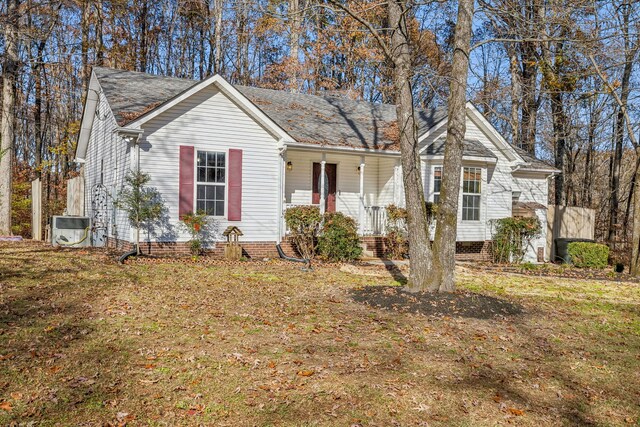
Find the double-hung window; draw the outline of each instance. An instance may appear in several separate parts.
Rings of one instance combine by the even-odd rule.
[[[463,185],[462,216],[462,220],[472,221],[476,221],[480,220],[481,189],[482,169],[474,167],[463,167]]]
[[[208,215],[221,217],[225,215],[226,166],[226,153],[222,152],[213,152],[197,151],[197,170],[196,175],[197,187],[196,210],[204,212]]]
[[[440,192],[442,181],[442,167],[438,166],[437,165],[434,169],[433,192],[434,192],[433,199],[433,203],[438,205],[440,197]]]

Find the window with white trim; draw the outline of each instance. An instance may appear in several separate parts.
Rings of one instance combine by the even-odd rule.
[[[463,187],[462,191],[463,195],[462,206],[462,220],[471,221],[480,221],[481,190],[482,170],[483,169],[474,167],[463,167]]]
[[[224,216],[225,212],[226,168],[226,152],[213,152],[197,151],[196,179],[197,186],[196,203],[196,211],[201,211],[212,216]]]
[[[434,191],[433,199],[433,203],[438,205],[440,197],[440,192],[442,181],[442,167],[438,166],[437,166],[435,167],[434,168],[434,172],[433,177],[434,175],[433,184],[433,193]]]

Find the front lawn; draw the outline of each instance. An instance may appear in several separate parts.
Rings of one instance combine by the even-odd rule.
[[[373,286],[398,284],[389,274],[353,274],[334,267],[318,267],[308,274],[299,270],[299,266],[282,262],[187,264],[133,264],[122,266],[98,251],[58,250],[32,243],[1,243],[0,248],[0,425],[27,423],[38,425],[189,425],[252,426],[287,425],[386,426],[431,425],[492,426],[498,424],[534,425],[639,425],[640,415],[640,284],[524,276],[510,273],[459,269],[459,287],[519,305],[523,313],[486,320],[453,316],[431,317],[409,312],[376,308],[353,301],[354,292]]]

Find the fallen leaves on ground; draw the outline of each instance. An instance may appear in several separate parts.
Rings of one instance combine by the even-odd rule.
[[[462,268],[458,273],[459,293],[455,298],[403,294],[394,277],[407,271],[358,265],[342,269],[335,265],[317,265],[313,272],[300,272],[299,266],[276,260],[255,262],[135,261],[123,266],[101,250],[74,251],[25,242],[0,246],[0,425],[48,423],[54,425],[205,425],[228,426],[259,425],[448,425],[457,422],[473,425],[518,424],[523,426],[593,424],[631,424],[639,418],[636,397],[640,394],[637,367],[640,345],[638,301],[640,294],[638,284],[526,276],[507,271]],[[352,297],[368,293],[374,298],[366,305]],[[388,308],[379,308],[372,302],[389,300]],[[508,306],[521,309],[520,313],[503,312]]]

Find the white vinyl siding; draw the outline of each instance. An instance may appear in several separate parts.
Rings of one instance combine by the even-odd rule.
[[[140,161],[142,170],[152,175],[150,185],[160,190],[168,208],[168,221],[159,231],[156,238],[160,241],[187,241],[189,236],[178,220],[179,172],[179,146],[194,146],[195,151],[226,152],[230,149],[243,149],[242,170],[242,221],[229,221],[224,217],[214,219],[213,233],[220,241],[222,232],[229,225],[237,226],[244,234],[241,241],[276,241],[278,236],[278,205],[279,195],[278,174],[282,163],[277,148],[277,140],[243,110],[214,86],[209,86],[151,120],[144,127],[144,134],[140,144],[142,152]],[[194,203],[198,195],[194,194]]]
[[[514,185],[514,190],[520,191],[519,201],[524,202],[535,202],[547,207],[548,201],[548,181],[544,176],[528,173],[525,170],[514,173],[513,179]],[[541,224],[541,235],[532,241],[527,250],[524,261],[537,262],[537,248],[542,247],[546,248],[547,244],[547,209],[538,209],[536,214]],[[550,255],[549,253],[544,253],[547,260]]]
[[[400,204],[403,197],[400,193],[400,187],[402,187],[402,183],[396,181],[396,170],[399,159],[391,157],[388,158],[382,157],[377,158],[378,164],[378,185],[379,191],[377,205],[384,208],[391,204]]]
[[[131,161],[131,144],[114,133],[117,125],[105,96],[100,95],[87,148],[83,170],[85,181],[85,214],[92,219],[92,224],[98,226],[105,226],[107,236],[127,241],[131,239],[131,229],[125,212],[114,208],[114,203],[123,187],[124,183],[124,178],[130,169]],[[104,186],[107,196],[105,208],[97,212],[98,205],[91,202],[96,201],[95,195],[100,185]],[[101,214],[100,218],[96,217],[96,213]]]
[[[465,138],[479,141],[497,157],[497,163],[478,161],[463,160],[463,167],[478,167],[483,169],[481,185],[482,196],[480,200],[480,221],[462,221],[462,210],[463,198],[461,193],[459,201],[457,236],[457,241],[478,241],[491,240],[492,234],[491,220],[511,216],[512,206],[511,196],[513,181],[511,173],[512,161],[506,157],[504,152],[498,149],[486,134],[467,115]],[[425,198],[432,201],[434,196],[433,179],[433,166],[442,166],[442,158],[430,159],[423,155],[423,165],[422,170],[425,187]],[[422,147],[426,146],[441,137],[446,136],[446,126],[442,126],[420,143]]]

